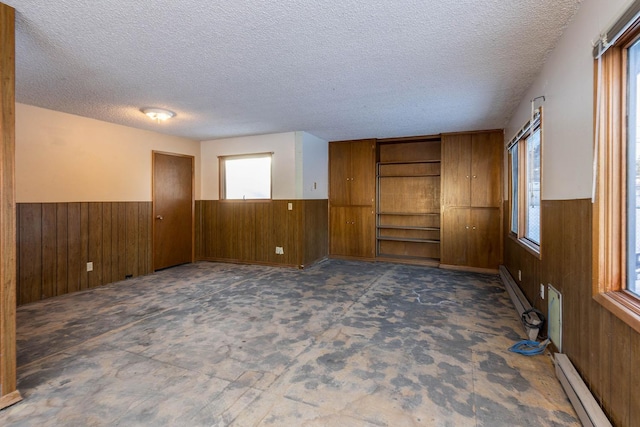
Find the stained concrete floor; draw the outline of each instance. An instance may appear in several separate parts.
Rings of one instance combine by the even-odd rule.
[[[559,426],[580,425],[555,376],[549,356],[526,357],[506,351],[514,342],[525,338],[514,310],[498,277],[411,266],[329,260],[304,270],[211,263],[185,265],[146,276],[23,306],[18,309],[18,377],[24,401],[0,412],[0,426],[385,426]]]

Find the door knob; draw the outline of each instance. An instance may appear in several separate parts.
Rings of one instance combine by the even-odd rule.
[[[163,216],[159,215],[157,215],[156,218],[158,220],[163,220]]]

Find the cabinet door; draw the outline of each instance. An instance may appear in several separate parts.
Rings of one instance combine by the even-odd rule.
[[[332,207],[330,211],[330,255],[374,258],[374,214],[371,207]]]
[[[480,133],[472,135],[471,150],[471,189],[470,194],[472,207],[500,207],[501,201],[501,176],[503,153],[502,135],[499,131],[490,133]]]
[[[371,258],[375,257],[375,236],[374,232],[375,228],[375,215],[372,207],[354,207],[349,209],[351,212],[352,224],[352,233],[350,251],[350,255],[358,257]]]
[[[361,141],[355,141],[350,143],[351,149],[351,172],[349,184],[350,184],[350,205],[373,205],[375,196],[375,140],[363,140]]]
[[[468,241],[468,265],[473,267],[484,268],[497,269],[501,261],[500,209],[496,208],[485,208],[483,209],[470,209],[470,229]]]
[[[332,205],[349,205],[349,193],[351,173],[351,143],[329,143],[329,163],[330,167],[329,186],[329,198]]]
[[[441,248],[441,263],[449,265],[467,265],[467,252],[470,217],[470,209],[466,208],[445,208],[442,215]]]
[[[449,135],[443,137],[442,142],[442,187],[443,191],[442,200],[443,206],[469,206],[470,200],[470,175],[471,153],[471,135],[467,134]]]
[[[329,251],[331,255],[339,255],[346,256],[350,255],[351,236],[350,232],[352,229],[349,208],[345,207],[331,207],[330,212],[329,224],[330,228],[329,233]]]

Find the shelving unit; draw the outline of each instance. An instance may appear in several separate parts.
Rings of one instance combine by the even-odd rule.
[[[376,254],[379,259],[387,258],[394,261],[416,262],[437,265],[440,257],[440,181],[441,163],[440,158],[441,146],[439,137],[406,141],[402,140],[387,141],[379,143],[377,170]]]

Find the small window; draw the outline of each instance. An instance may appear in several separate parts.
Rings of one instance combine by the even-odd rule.
[[[540,216],[541,208],[541,111],[539,108],[534,116],[533,121],[528,122],[512,140],[508,146],[509,158],[510,188],[510,231],[516,238],[528,248],[539,254],[541,241],[541,220]]]
[[[221,199],[226,200],[252,200],[271,199],[271,167],[272,153],[261,153],[256,154],[229,156],[219,156],[220,182],[220,189]]]

